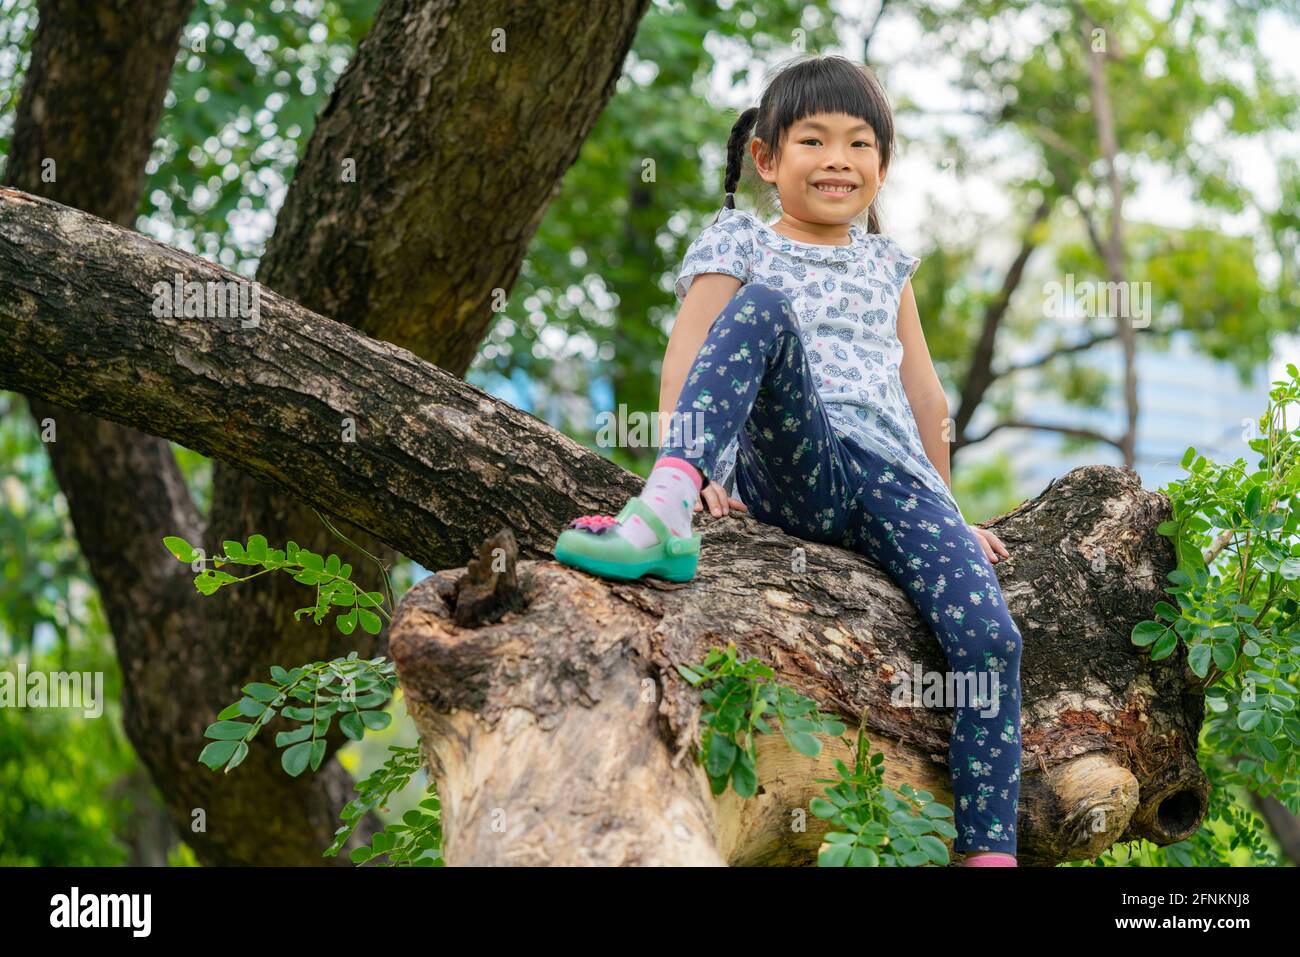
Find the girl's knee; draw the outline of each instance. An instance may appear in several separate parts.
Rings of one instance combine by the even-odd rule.
[[[792,299],[787,292],[760,282],[750,282],[741,286],[735,297],[743,309],[746,303],[754,304],[754,314],[761,317],[765,314],[778,328],[785,327],[797,330],[796,313]]]

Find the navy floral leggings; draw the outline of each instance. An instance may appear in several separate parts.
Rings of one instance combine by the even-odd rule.
[[[944,686],[978,692],[942,697],[954,710],[949,752],[957,832],[955,852],[993,851],[1015,854],[1021,754],[1019,676],[1022,638],[1004,603],[996,575],[977,538],[950,504],[913,475],[835,432],[816,391],[814,374],[806,357],[793,304],[786,293],[756,282],[742,286],[717,317],[689,372],[659,456],[678,456],[692,461],[707,479],[720,451],[740,432],[736,470],[737,489],[753,517],[807,540],[841,546],[874,558],[907,594],[938,637],[954,675]],[[922,689],[911,689],[919,702]]]

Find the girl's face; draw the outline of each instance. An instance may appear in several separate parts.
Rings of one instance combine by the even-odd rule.
[[[847,224],[867,208],[885,180],[875,130],[861,118],[840,113],[817,113],[799,120],[788,131],[779,162],[775,167],[767,162],[766,145],[756,138],[750,146],[756,168],[764,180],[777,186],[783,213],[791,219],[810,224]],[[829,189],[835,184],[846,184],[848,189]]]

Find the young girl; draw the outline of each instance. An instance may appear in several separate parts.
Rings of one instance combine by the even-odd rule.
[[[955,702],[949,760],[956,805],[957,850],[969,865],[1015,866],[1020,757],[1019,668],[1022,638],[1006,607],[991,563],[1009,554],[994,533],[966,524],[948,487],[948,450],[942,432],[949,411],[922,332],[909,279],[919,261],[881,233],[874,200],[883,185],[893,146],[893,121],[886,97],[871,72],[839,56],[804,58],[778,73],[756,107],[744,110],[729,137],[725,203],[717,218],[689,246],[675,288],[682,303],[663,362],[661,406],[673,409],[665,441],[643,491],[615,516],[582,516],[561,533],[553,554],[562,562],[606,577],[694,579],[701,537],[691,531],[693,512],[706,500],[715,516],[737,508],[806,540],[835,544],[875,558],[911,599],[938,637],[952,669],[965,672],[987,671],[980,686],[997,689],[989,701]],[[781,218],[769,225],[735,206],[733,200],[747,143],[758,175],[778,193]],[[732,459],[739,501],[731,495]],[[866,230],[854,220],[867,210]]]

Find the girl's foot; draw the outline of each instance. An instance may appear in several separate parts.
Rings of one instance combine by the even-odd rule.
[[[699,472],[683,459],[667,456],[657,462],[641,494],[629,501],[617,516],[591,515],[574,519],[560,535],[553,552],[558,561],[591,573],[616,579],[634,579],[649,574],[675,581],[689,581],[695,577],[701,536],[691,534],[692,504],[699,496],[702,480]]]
[[[997,852],[980,852],[968,855],[963,862],[963,866],[971,867],[983,866],[1016,867],[1018,864],[1015,855]]]
[[[667,456],[659,459],[653,468],[639,497],[668,527],[672,535],[690,538],[694,504],[699,498],[703,480],[698,470],[685,459]],[[639,517],[634,516],[625,523],[618,526],[615,532],[638,548],[645,548],[657,543],[661,538]]]

